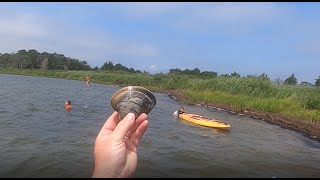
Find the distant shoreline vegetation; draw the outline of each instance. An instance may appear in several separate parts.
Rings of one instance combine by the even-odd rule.
[[[215,72],[209,71],[202,72],[197,68],[190,70],[171,69],[168,73],[151,74],[145,71],[135,70],[119,64],[114,65],[111,61],[104,63],[102,67],[91,68],[86,62],[66,57],[60,54],[40,53],[35,50],[21,50],[16,53],[8,54],[0,54],[0,73],[5,74],[14,74],[40,76],[78,80],[84,81],[84,77],[88,75],[91,77],[92,81],[96,83],[118,85],[120,86],[133,85],[143,86],[155,91],[178,91],[185,97],[184,101],[189,104],[206,103],[218,104],[232,107],[232,110],[239,112],[248,111],[260,111],[278,114],[287,117],[307,121],[313,123],[320,122],[320,75],[314,85],[306,82],[297,85],[297,80],[293,74],[283,82],[272,82],[265,73],[258,75],[249,75],[245,77],[241,77],[238,73],[225,74],[219,75]]]
[[[94,71],[98,70],[121,71],[135,73],[149,73],[146,71],[136,70],[133,68],[129,68],[119,63],[115,64],[111,61],[106,61],[101,67],[95,66],[93,69],[86,61],[82,61],[74,58],[66,57],[63,54],[43,52],[41,53],[34,49],[28,50],[18,50],[16,53],[0,53],[0,69],[6,68],[27,69],[55,70],[75,70]],[[201,71],[197,67],[192,70],[187,69],[183,70],[177,68],[175,69],[170,69],[168,73],[172,73],[186,75],[192,75],[196,76],[200,78],[213,78],[218,76],[227,77],[240,77],[240,74],[235,72],[228,74],[224,74],[218,75],[218,73],[213,71]],[[280,78],[276,78],[272,83],[278,84],[297,85],[297,78],[292,74],[291,76],[284,80]],[[317,80],[316,78],[314,84],[307,82],[301,82],[300,85],[307,86],[320,86],[320,74]],[[264,73],[259,76],[269,79],[267,74]],[[162,72],[157,74],[163,74]]]

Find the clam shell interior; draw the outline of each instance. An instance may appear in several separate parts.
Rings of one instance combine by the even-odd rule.
[[[135,118],[139,118],[140,114],[145,113],[147,114],[153,109],[156,104],[156,99],[152,92],[147,89],[143,87],[137,86],[129,86],[122,88],[119,90],[112,96],[111,101],[111,105],[113,109],[119,113],[119,119],[121,120],[130,112],[134,113],[135,114]]]

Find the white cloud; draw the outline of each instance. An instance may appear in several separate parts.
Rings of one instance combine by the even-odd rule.
[[[44,21],[41,17],[33,15],[33,14],[22,13],[14,14],[6,14],[0,13],[0,35],[3,36],[14,36],[18,38],[39,38],[44,37],[48,35],[48,30]]]

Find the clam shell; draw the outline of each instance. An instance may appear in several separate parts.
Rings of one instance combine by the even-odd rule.
[[[134,113],[135,114],[135,118],[139,118],[140,114],[144,113],[148,114],[154,107],[156,104],[156,99],[152,92],[147,89],[143,87],[137,86],[129,86],[122,88],[116,92],[115,93],[112,97],[111,100],[111,105],[113,109],[119,113],[119,119],[121,120],[130,112]]]

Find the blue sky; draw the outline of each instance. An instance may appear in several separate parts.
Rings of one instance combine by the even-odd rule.
[[[127,67],[147,71],[151,73],[166,72],[170,69],[177,68],[184,70],[198,68],[202,71],[212,71],[222,74],[236,72],[242,75],[258,75],[266,72],[272,80],[279,78],[284,80],[294,73],[299,82],[304,81],[312,83],[320,76],[320,2],[258,2],[252,3],[238,2],[202,2],[198,3],[182,2],[106,2],[102,3],[94,2],[44,2],[40,3],[26,2],[0,2],[0,53],[14,53],[21,49],[35,49],[41,52],[59,53],[83,61],[87,61],[92,67],[96,66],[100,67],[109,60]]]

